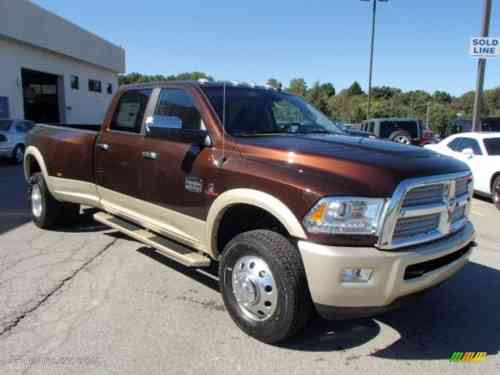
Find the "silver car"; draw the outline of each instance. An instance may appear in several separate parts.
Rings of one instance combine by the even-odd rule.
[[[14,164],[21,164],[23,161],[26,142],[26,136],[29,130],[33,128],[35,124],[33,122],[25,120],[9,119],[0,119],[0,157],[9,158]]]

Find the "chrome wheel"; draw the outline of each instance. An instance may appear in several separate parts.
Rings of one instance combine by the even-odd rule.
[[[31,200],[32,212],[34,216],[38,218],[41,216],[43,207],[42,202],[42,197],[40,187],[36,184],[32,186],[31,196]]]
[[[407,136],[401,135],[394,138],[394,140],[395,142],[403,144],[409,144],[411,143],[410,139]]]
[[[234,296],[240,308],[247,317],[253,320],[262,321],[267,319],[273,315],[277,308],[278,296],[278,290],[272,273],[269,266],[263,259],[253,256],[244,256],[237,261],[233,269],[232,276],[232,288]]]

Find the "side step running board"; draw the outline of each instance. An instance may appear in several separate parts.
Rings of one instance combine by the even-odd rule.
[[[211,261],[208,257],[178,243],[156,234],[148,231],[141,227],[105,212],[99,212],[94,215],[94,219],[99,222],[123,233],[139,241],[152,247],[161,254],[189,267],[205,267],[210,265]]]

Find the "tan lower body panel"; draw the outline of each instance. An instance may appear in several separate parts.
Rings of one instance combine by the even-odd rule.
[[[206,241],[206,236],[207,226],[206,222],[157,205],[152,204],[99,186],[96,187],[101,200],[99,205],[106,211],[136,223],[143,227],[187,245],[200,251],[208,252],[208,247]]]
[[[52,190],[52,194],[57,200],[81,204],[96,207],[100,207],[100,201],[97,193],[97,189],[95,184],[77,180],[54,177],[48,177],[48,183]]]
[[[208,257],[158,235],[145,230],[133,224],[127,222],[104,212],[101,212],[94,215],[94,219],[99,222],[119,231],[137,240],[154,248],[162,254],[188,267],[205,267],[210,265],[211,261]]]
[[[207,226],[206,222],[157,205],[152,204],[102,187],[94,184],[77,180],[68,179],[49,176],[47,181],[52,193],[57,200],[85,205],[102,209],[136,223],[143,227],[204,252],[209,252],[206,240]]]
[[[310,291],[314,303],[326,306],[349,307],[380,307],[389,305],[398,298],[425,290],[449,278],[467,263],[470,251],[454,261],[414,279],[405,279],[405,272],[407,267],[440,258],[465,248],[474,240],[475,234],[473,227],[469,222],[462,231],[442,240],[412,247],[404,251],[381,251],[374,248],[326,246],[304,241],[297,242],[303,259]],[[348,268],[365,268],[374,270],[372,278],[367,283],[341,283],[341,274],[343,270]]]

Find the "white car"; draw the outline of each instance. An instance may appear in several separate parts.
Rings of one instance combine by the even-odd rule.
[[[491,197],[499,209],[500,207],[500,132],[485,132],[483,133],[462,133],[453,135],[446,138],[439,143],[425,146],[427,148],[442,154],[456,158],[466,163],[470,168],[473,174],[474,180],[474,191],[479,194]]]
[[[26,147],[26,138],[27,132],[31,130],[35,125],[33,122],[25,120],[7,119],[0,119],[0,157],[10,158],[14,164],[22,164],[24,157],[24,151]]]

